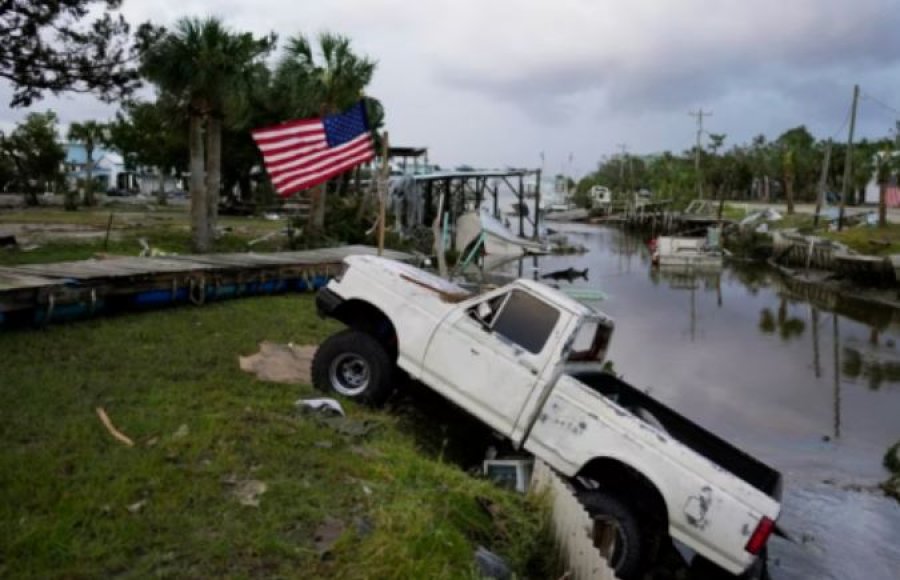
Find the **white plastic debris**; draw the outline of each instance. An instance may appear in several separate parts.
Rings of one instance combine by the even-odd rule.
[[[337,400],[330,398],[317,398],[315,399],[300,399],[295,402],[295,405],[299,407],[305,407],[315,411],[326,411],[331,412],[345,417],[345,413],[340,404]]]

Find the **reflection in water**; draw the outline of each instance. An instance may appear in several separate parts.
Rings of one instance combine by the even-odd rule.
[[[839,323],[837,314],[833,314],[833,345],[834,351],[833,355],[834,361],[834,375],[833,405],[834,411],[833,415],[834,421],[834,439],[840,438],[841,412],[841,386],[840,363],[840,346]]]
[[[777,331],[782,340],[788,341],[795,337],[800,337],[805,330],[806,324],[803,318],[788,316],[788,300],[781,296],[779,305],[776,317],[768,307],[762,309],[760,315],[759,329],[764,333],[771,334]]]
[[[819,346],[819,330],[818,326],[819,310],[814,306],[810,306],[810,316],[812,324],[813,357],[813,363],[814,373],[816,378],[821,378],[821,368]]]
[[[844,355],[843,372],[846,377],[853,379],[864,379],[871,390],[879,390],[885,382],[890,383],[900,382],[900,362],[884,360],[879,360],[871,354],[867,355],[852,346],[844,346]]]

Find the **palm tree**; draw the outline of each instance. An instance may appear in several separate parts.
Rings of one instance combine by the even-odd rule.
[[[84,201],[86,206],[95,206],[94,188],[95,184],[93,178],[94,162],[93,155],[96,147],[108,141],[108,125],[94,121],[87,121],[83,123],[71,123],[68,133],[68,140],[83,144],[86,153],[85,172]],[[67,209],[75,209],[71,206],[71,201],[67,198]]]
[[[142,68],[144,75],[162,91],[176,98],[189,117],[190,181],[193,243],[195,250],[204,252],[210,249],[217,216],[221,173],[221,134],[226,100],[236,91],[244,89],[248,83],[255,64],[272,49],[275,43],[275,35],[258,38],[249,33],[234,33],[216,18],[183,18],[176,23],[174,30],[163,35],[149,46],[143,55]]]
[[[796,176],[795,153],[793,149],[789,147],[783,153],[782,158],[783,178],[785,187],[786,213],[791,216],[794,212],[794,185]]]
[[[279,65],[279,69],[284,73],[290,72],[302,80],[301,89],[318,108],[314,113],[320,116],[337,112],[351,106],[362,97],[364,88],[370,83],[376,66],[376,62],[353,53],[349,38],[331,33],[323,33],[318,37],[319,59],[314,55],[311,44],[305,36],[298,35],[290,39],[286,51],[286,55]],[[312,227],[321,230],[324,226],[327,184],[322,184],[313,198],[314,209]]]

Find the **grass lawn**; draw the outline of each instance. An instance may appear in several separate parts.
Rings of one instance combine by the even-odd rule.
[[[187,207],[156,207],[153,211],[137,206],[114,208],[92,208],[69,212],[56,208],[26,208],[0,212],[0,230],[12,224],[52,230],[56,227],[79,227],[99,234],[89,239],[74,239],[54,236],[52,232],[34,232],[40,240],[37,248],[28,251],[14,250],[0,250],[0,265],[10,265],[88,259],[99,253],[135,256],[141,251],[140,238],[145,239],[150,246],[163,252],[184,254],[191,253],[191,238]],[[220,216],[219,227],[225,230],[214,243],[213,252],[244,252],[251,249],[247,242],[287,226],[285,221],[270,221],[257,217]],[[253,251],[272,251],[288,249],[286,236],[280,235],[252,246]],[[109,243],[105,243],[104,235],[112,212],[113,216]]]
[[[295,409],[294,400],[314,393],[309,387],[262,382],[238,369],[237,355],[255,353],[259,340],[315,344],[336,328],[314,316],[310,295],[249,299],[99,319],[46,328],[0,333],[0,437],[0,577],[32,578],[177,577],[474,578],[472,551],[480,543],[506,558],[522,577],[546,577],[547,535],[543,505],[470,476],[446,459],[446,429],[440,417],[422,417],[418,410],[388,414],[345,403],[351,425],[372,427],[368,433],[345,432]],[[257,508],[241,504],[233,495],[247,480],[266,483]],[[326,558],[317,549],[315,535],[325,521],[342,533]],[[129,448],[109,435],[94,412],[102,405],[115,425],[136,442]]]
[[[827,237],[842,242],[858,252],[873,255],[885,256],[900,253],[900,224],[889,223],[886,227],[857,226],[845,228],[842,232],[828,232]]]

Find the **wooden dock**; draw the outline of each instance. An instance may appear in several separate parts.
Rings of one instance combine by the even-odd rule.
[[[45,324],[51,321],[89,316],[99,312],[120,311],[188,303],[199,304],[234,297],[317,290],[337,273],[345,257],[357,254],[376,255],[377,249],[367,246],[343,246],[295,252],[176,255],[161,257],[116,257],[66,262],[0,267],[0,326],[20,324]],[[386,250],[383,256],[402,261],[413,261],[413,255]]]

